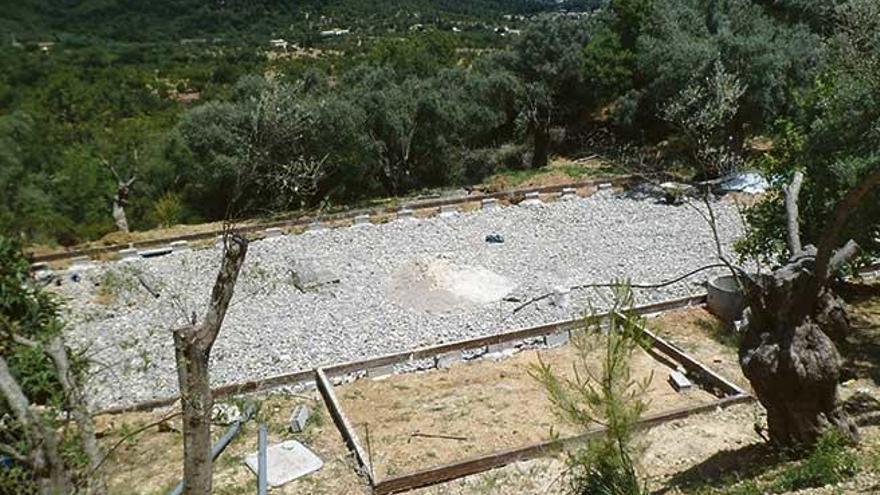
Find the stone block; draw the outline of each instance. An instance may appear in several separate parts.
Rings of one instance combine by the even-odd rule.
[[[370,215],[365,214],[361,215],[357,215],[354,219],[353,224],[354,227],[367,227],[372,225],[371,218],[370,220]]]
[[[444,218],[450,218],[458,216],[459,212],[457,207],[453,205],[444,205],[440,206],[439,213],[439,217]]]
[[[462,353],[459,351],[449,351],[435,356],[436,368],[447,368],[458,362],[462,359]]]
[[[119,256],[121,261],[130,261],[135,260],[140,258],[137,248],[126,248],[118,251]]]
[[[279,487],[289,482],[307,475],[320,469],[323,465],[323,461],[303,445],[295,440],[290,440],[277,444],[267,447],[267,477],[268,485],[272,487]],[[245,457],[245,464],[256,474],[258,470],[258,451]]]
[[[672,371],[669,376],[669,381],[673,388],[678,392],[690,390],[694,386],[691,382],[682,372],[678,371]]]
[[[380,366],[368,369],[367,372],[367,376],[371,378],[375,378],[384,377],[394,374],[395,370],[394,364],[388,364],[386,365]]]
[[[519,205],[526,206],[538,206],[543,205],[543,201],[541,199],[539,193],[534,191],[530,191],[525,193],[525,199]]]
[[[298,405],[294,410],[290,418],[290,430],[295,433],[300,433],[304,431],[308,420],[310,416],[310,411],[307,405]]]
[[[264,230],[264,238],[267,239],[279,237],[283,236],[284,234],[281,228],[274,227],[272,228],[268,228]]]
[[[396,220],[415,220],[414,214],[412,209],[407,208],[401,208],[396,214]]]
[[[570,340],[570,331],[563,331],[544,336],[544,342],[546,346],[552,348],[561,346],[567,344]]]
[[[564,201],[568,201],[577,199],[578,197],[577,193],[575,188],[567,187],[562,189],[560,199]]]
[[[499,206],[497,199],[493,198],[486,198],[481,201],[481,208],[484,210],[493,210],[498,208]]]
[[[327,230],[327,227],[320,221],[314,221],[307,226],[305,232],[308,233],[312,233],[323,232]]]

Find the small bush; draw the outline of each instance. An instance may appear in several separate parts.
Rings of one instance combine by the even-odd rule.
[[[175,193],[166,193],[155,202],[154,209],[154,215],[160,227],[169,227],[180,223],[183,210],[183,203],[181,197]]]

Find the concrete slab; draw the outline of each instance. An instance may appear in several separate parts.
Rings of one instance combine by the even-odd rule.
[[[578,196],[575,188],[567,187],[562,189],[560,199],[564,201],[569,201],[573,200],[578,199]]]
[[[278,444],[272,445],[267,448],[267,480],[270,487],[278,487],[316,471],[323,466],[323,461],[303,445],[295,440],[289,440]],[[245,464],[256,474],[258,470],[258,453],[256,452],[245,457]]]
[[[486,198],[481,201],[481,208],[484,210],[493,210],[499,208],[498,200],[494,198]]]

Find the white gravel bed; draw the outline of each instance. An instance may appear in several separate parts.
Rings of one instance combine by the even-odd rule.
[[[455,217],[397,221],[369,227],[343,228],[252,242],[233,302],[212,353],[212,384],[216,385],[259,378],[418,347],[474,337],[550,322],[580,314],[591,304],[602,308],[601,294],[588,290],[572,292],[567,307],[555,305],[551,297],[512,314],[521,303],[502,300],[488,303],[446,298],[441,305],[414,304],[428,293],[423,286],[406,298],[406,285],[394,277],[415,262],[435,261],[495,275],[493,289],[505,278],[513,289],[507,296],[524,301],[562,287],[627,278],[638,284],[667,280],[715,260],[714,240],[705,221],[693,208],[620,198],[604,191],[588,198],[529,207],[515,206],[465,214]],[[149,259],[110,263],[82,272],[79,283],[66,278],[57,290],[69,301],[68,343],[75,348],[85,349],[96,362],[89,385],[97,406],[122,405],[175,394],[177,387],[171,329],[203,313],[221,256],[219,247]],[[291,267],[306,260],[337,275],[340,282],[302,293],[292,283]],[[637,291],[637,302],[641,304],[702,292],[708,272],[661,290]],[[723,244],[729,246],[743,229],[735,206],[719,201],[714,205]],[[487,244],[485,237],[496,232],[504,236],[503,244]],[[162,295],[156,299],[141,287],[138,276]],[[455,273],[454,283],[470,283],[470,275]]]

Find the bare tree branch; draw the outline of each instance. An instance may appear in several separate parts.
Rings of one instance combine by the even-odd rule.
[[[792,258],[799,255],[802,251],[799,226],[799,197],[804,177],[804,175],[801,171],[797,171],[794,176],[791,183],[784,188],[785,204],[787,223],[787,241],[790,252]]]

